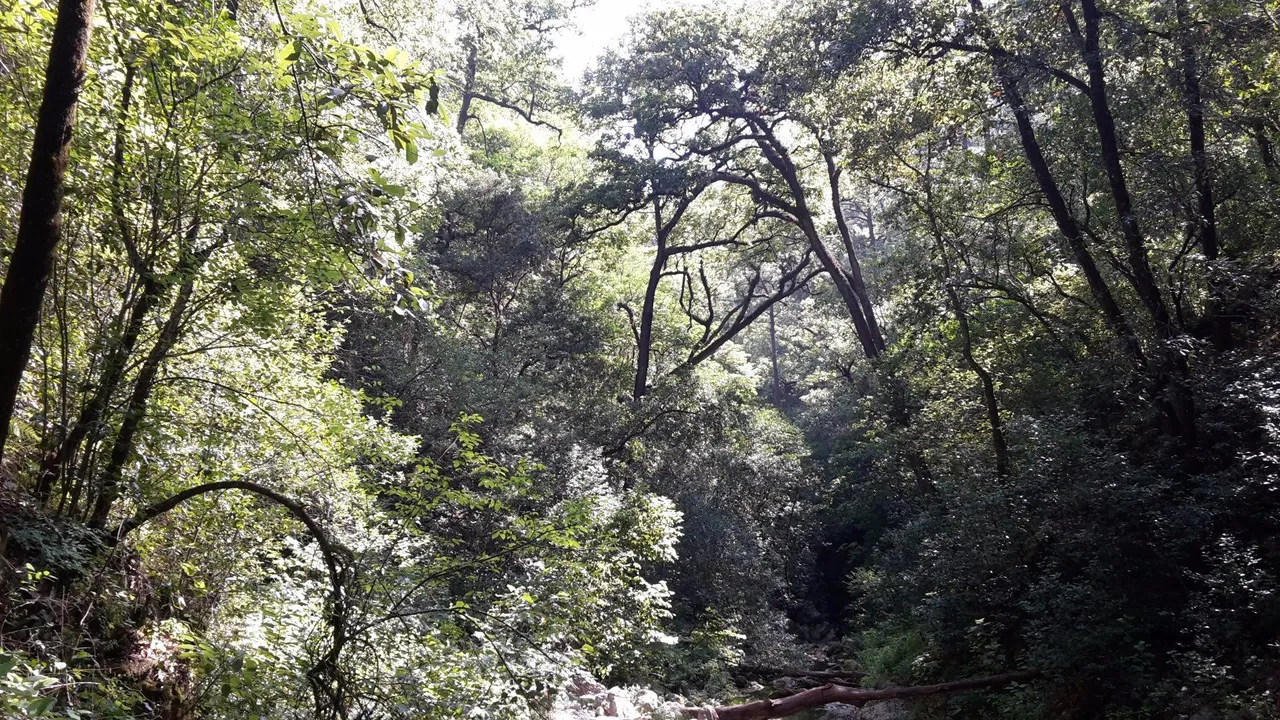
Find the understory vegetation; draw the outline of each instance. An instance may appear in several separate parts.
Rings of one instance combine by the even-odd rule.
[[[609,685],[652,688],[688,711],[804,689],[770,680],[807,671],[873,690],[991,677],[991,692],[932,691],[911,705],[914,718],[1280,718],[1280,4],[1275,0],[1040,1],[846,0],[667,4],[635,14],[625,35],[573,78],[559,60],[585,0],[208,0],[0,0],[0,635],[0,716],[70,718],[560,718],[565,684],[589,675]]]

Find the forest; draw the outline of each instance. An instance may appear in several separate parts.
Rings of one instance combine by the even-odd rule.
[[[0,0],[0,717],[126,720],[595,720],[943,720],[1278,720],[1280,702],[1280,0],[666,0],[642,6],[615,0]],[[604,11],[628,18],[617,40],[597,38],[581,19]],[[564,59],[571,42],[596,47],[581,73]]]

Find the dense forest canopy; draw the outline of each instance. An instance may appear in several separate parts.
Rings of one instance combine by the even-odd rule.
[[[572,39],[592,0],[209,0],[0,0],[0,715],[6,718],[709,718],[753,720],[817,711],[829,718],[1280,718],[1280,4],[1275,0],[792,0],[666,4],[633,15],[623,37]],[[563,71],[565,42],[605,46],[580,78]]]

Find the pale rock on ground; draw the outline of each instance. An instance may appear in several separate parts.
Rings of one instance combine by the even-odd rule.
[[[548,720],[594,720],[601,717],[625,720],[640,720],[647,717],[656,720],[680,720],[683,703],[677,699],[665,700],[650,688],[608,688],[586,673],[576,672],[567,682],[562,693],[557,698],[548,716]]]

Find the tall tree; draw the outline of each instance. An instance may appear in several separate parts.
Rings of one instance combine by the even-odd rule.
[[[14,251],[9,263],[0,297],[0,461],[3,456],[21,380],[29,358],[62,229],[61,218],[64,183],[79,97],[88,71],[87,62],[94,10],[94,0],[60,0],[49,53],[41,104],[36,118],[35,133],[23,194],[22,206]]]

